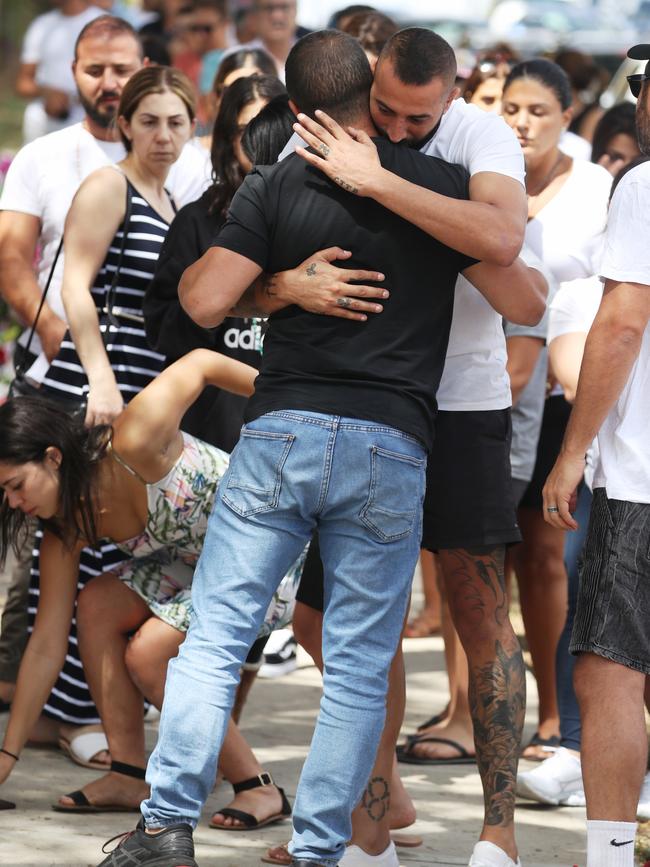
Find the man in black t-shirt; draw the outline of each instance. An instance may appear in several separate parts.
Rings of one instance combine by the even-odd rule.
[[[495,280],[495,267],[474,264],[375,203],[355,199],[294,156],[282,163],[250,174],[233,201],[230,217],[211,250],[185,273],[179,292],[186,310],[204,327],[216,325],[259,274],[293,267],[315,250],[343,243],[355,252],[348,265],[378,264],[391,292],[386,314],[359,325],[290,307],[271,316],[256,392],[247,410],[247,422],[221,485],[193,583],[194,617],[178,658],[170,664],[158,744],[148,767],[151,797],[142,804],[147,832],[138,831],[115,851],[138,851],[138,864],[154,863],[162,850],[189,865],[190,832],[213,785],[216,763],[242,662],[282,575],[318,526],[325,573],[324,690],[319,719],[297,793],[294,811],[293,865],[336,865],[350,836],[350,816],[366,785],[384,722],[387,675],[399,638],[419,548],[427,450],[432,443],[436,388],[443,366],[453,304],[453,286],[461,268],[479,288]],[[327,30],[303,38],[292,51],[286,67],[290,95],[306,112],[321,104],[340,120],[373,133],[367,105],[372,73],[355,39]],[[467,194],[465,171],[384,141],[377,141],[382,164],[416,183],[458,198]],[[527,281],[526,268],[517,262],[509,269],[497,269],[502,279]]]

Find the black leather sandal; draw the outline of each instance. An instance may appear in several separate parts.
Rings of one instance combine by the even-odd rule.
[[[83,790],[77,790],[64,796],[73,799],[73,805],[65,805],[58,803],[51,805],[53,810],[59,812],[74,813],[140,812],[140,806],[131,807],[123,805],[113,804],[95,805],[90,803]],[[145,769],[116,761],[111,761],[110,772],[122,774],[129,777],[141,780],[145,780]]]
[[[217,824],[210,820],[209,827],[218,830],[244,832],[255,830],[286,819],[291,816],[291,807],[283,789],[275,784],[270,774],[264,772],[257,776],[233,785],[235,795],[241,792],[267,786],[275,786],[280,794],[282,799],[281,811],[260,821],[252,814],[228,807],[216,810],[214,815],[218,814],[228,818],[232,818],[242,823],[242,825],[236,826]]]

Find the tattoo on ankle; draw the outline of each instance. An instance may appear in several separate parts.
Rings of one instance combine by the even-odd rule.
[[[375,822],[380,822],[387,814],[390,808],[390,789],[388,781],[380,776],[371,778],[362,798],[362,804],[371,820]]]
[[[478,765],[483,784],[485,803],[485,821],[487,825],[511,825],[513,821],[516,777],[525,709],[525,670],[520,648],[517,644],[510,656],[500,642],[496,641],[494,661],[477,667],[470,667],[469,695]]]

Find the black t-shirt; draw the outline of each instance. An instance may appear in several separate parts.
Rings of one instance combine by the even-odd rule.
[[[370,314],[366,324],[308,313],[293,305],[271,316],[264,344],[261,371],[244,417],[248,421],[275,409],[307,410],[384,423],[414,435],[431,448],[436,405],[435,396],[444,364],[453,309],[454,287],[458,272],[476,261],[446,247],[371,199],[350,195],[294,154],[275,166],[258,168],[249,174],[233,200],[227,221],[216,237],[215,245],[237,252],[271,273],[293,268],[320,249],[338,245],[353,252],[343,267],[370,269],[385,273],[385,284],[391,294],[381,314]],[[387,169],[416,184],[455,198],[467,198],[468,174],[464,169],[381,139],[375,139],[381,163]]]
[[[167,357],[167,363],[171,363],[195,348],[209,348],[258,368],[261,357],[260,325],[256,320],[233,317],[227,317],[217,329],[206,330],[195,324],[182,308],[178,296],[178,285],[184,270],[200,258],[210,246],[215,234],[224,222],[223,216],[210,213],[212,194],[208,190],[200,199],[183,207],[174,218],[162,247],[152,282],[147,290],[143,305],[147,338],[152,348]],[[247,399],[209,385],[182,418],[181,429],[230,453],[239,438]]]

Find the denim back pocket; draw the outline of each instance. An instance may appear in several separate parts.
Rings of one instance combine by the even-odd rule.
[[[226,488],[222,495],[223,501],[235,512],[243,517],[277,508],[281,489],[283,467],[295,437],[291,434],[287,434],[243,429],[229,470]]]
[[[370,488],[367,502],[360,513],[360,520],[383,542],[392,542],[406,537],[413,531],[421,511],[424,482],[425,460],[374,446],[371,449],[371,467]]]

